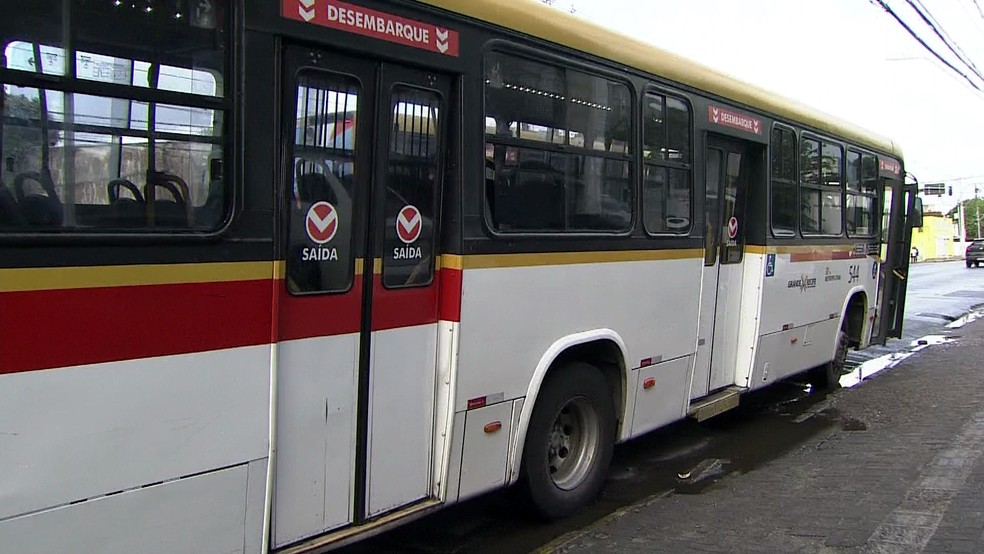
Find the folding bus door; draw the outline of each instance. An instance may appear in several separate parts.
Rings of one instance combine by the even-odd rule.
[[[282,209],[283,280],[279,301],[275,438],[276,442],[273,545],[277,547],[362,521],[432,497],[438,287],[435,263],[445,151],[444,141],[450,80],[445,76],[309,48],[287,47],[284,59]]]
[[[752,161],[743,144],[709,136],[705,154],[705,251],[701,290],[698,330],[698,343],[690,398],[699,398],[719,389],[733,384],[737,352],[745,238],[745,204]]]
[[[897,163],[887,163],[883,161],[880,168],[882,187],[881,191],[883,208],[881,236],[883,256],[880,267],[878,287],[878,310],[872,343],[885,344],[888,337],[901,338],[904,315],[904,307],[910,259],[911,239],[917,192],[917,185],[904,184],[901,177],[891,174],[900,167]]]

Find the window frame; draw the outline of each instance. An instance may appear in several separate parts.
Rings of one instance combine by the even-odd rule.
[[[0,244],[15,243],[73,243],[94,244],[123,241],[127,243],[192,242],[210,241],[227,234],[234,224],[242,205],[242,193],[236,161],[240,159],[237,116],[241,108],[235,101],[242,54],[236,50],[239,33],[236,24],[236,6],[230,4],[223,12],[216,31],[222,36],[223,53],[221,66],[202,71],[215,71],[217,85],[221,77],[222,94],[208,95],[121,84],[77,77],[76,70],[79,52],[136,60],[141,53],[138,49],[125,50],[108,43],[75,44],[76,31],[71,31],[68,43],[52,46],[61,49],[71,61],[65,75],[24,71],[0,66],[0,80],[6,85],[35,89],[40,93],[48,91],[64,95],[83,95],[147,105],[148,113],[151,106],[171,106],[181,108],[212,110],[222,121],[213,128],[221,134],[189,140],[195,136],[168,131],[144,130],[112,126],[98,127],[100,133],[121,132],[114,136],[145,138],[150,139],[172,139],[184,143],[217,145],[222,149],[221,160],[223,202],[221,215],[214,228],[150,226],[140,227],[0,227]],[[40,47],[48,45],[43,36],[22,33],[9,37],[0,46],[5,52],[11,43],[22,42]],[[75,123],[71,129],[76,132],[93,132],[92,125]],[[61,29],[73,18],[74,10],[66,16],[62,14]],[[156,60],[157,65],[173,65],[169,59]],[[211,170],[206,165],[206,174]],[[148,122],[153,118],[148,114]]]
[[[387,181],[391,183],[393,162],[395,155],[392,142],[395,117],[393,102],[397,90],[414,91],[431,94],[436,98],[439,109],[437,122],[430,121],[434,127],[435,151],[434,168],[437,175],[445,166],[447,147],[447,122],[450,100],[439,90],[426,88],[415,84],[401,83],[391,83],[388,93],[388,100],[391,108],[386,115],[387,151],[386,162]],[[440,176],[436,176],[432,185],[431,193],[433,197],[430,205],[425,207],[431,214],[430,237],[423,236],[423,230],[418,240],[422,244],[429,241],[428,249],[431,262],[427,264],[428,274],[426,280],[414,283],[392,284],[387,282],[387,267],[392,268],[387,262],[392,259],[387,255],[381,256],[379,282],[386,290],[402,290],[429,287],[434,283],[437,271],[434,261],[438,255],[442,201],[442,189],[446,180]],[[383,245],[382,253],[388,250],[387,237],[390,229],[386,229],[382,239]],[[423,219],[425,213],[420,204],[414,204]],[[386,211],[386,201],[384,197],[382,209]],[[383,190],[384,196],[391,189]],[[389,215],[384,213],[383,220]]]
[[[804,183],[802,169],[802,155],[797,151],[797,164],[800,170],[797,174],[797,193],[799,208],[797,217],[800,236],[807,238],[821,238],[825,237],[834,238],[845,236],[845,197],[846,187],[844,166],[845,162],[845,147],[842,142],[804,131],[800,133],[799,144],[809,139],[818,143],[818,156],[822,165],[824,145],[831,145],[837,147],[840,151],[840,160],[838,169],[840,176],[840,185],[824,185],[824,175],[822,166],[818,169],[818,184]],[[820,193],[820,205],[822,210],[822,196],[824,192],[831,192],[837,189],[840,199],[840,229],[839,233],[810,232],[806,231],[803,224],[803,192],[805,188]]]
[[[651,83],[640,92],[636,103],[638,111],[637,122],[641,139],[637,147],[637,155],[640,160],[639,172],[638,215],[643,232],[650,238],[676,238],[693,236],[695,226],[695,207],[696,197],[694,171],[695,159],[695,116],[693,104],[688,97],[681,93],[663,88]],[[678,233],[668,232],[651,232],[646,223],[646,202],[645,198],[646,184],[645,175],[648,166],[667,170],[667,188],[670,183],[669,172],[675,170],[686,172],[689,186],[689,223],[685,232]],[[667,99],[672,98],[682,102],[688,110],[688,162],[678,162],[656,158],[648,159],[644,158],[645,142],[645,110],[644,106],[648,95],[660,96],[663,102],[664,126],[664,140],[669,144],[669,126],[665,124],[669,119],[667,107]]]
[[[280,200],[284,206],[281,212],[284,222],[283,234],[286,244],[284,255],[284,288],[290,296],[298,298],[320,296],[343,295],[349,293],[354,285],[359,256],[355,255],[355,214],[350,214],[349,242],[343,247],[350,255],[345,261],[345,283],[343,287],[329,289],[324,287],[307,290],[295,289],[292,272],[300,262],[291,253],[307,244],[302,235],[295,236],[294,231],[304,225],[293,218],[299,217],[303,220],[306,216],[296,212],[293,206],[298,200],[298,179],[297,164],[299,159],[312,164],[325,161],[324,153],[331,148],[323,145],[297,144],[297,118],[299,92],[302,88],[309,91],[316,85],[334,85],[344,79],[351,88],[344,92],[350,95],[352,89],[356,89],[356,115],[364,111],[365,87],[360,77],[339,70],[314,67],[299,67],[291,76],[289,83],[293,83],[288,102],[291,108],[294,134],[285,136],[284,147],[289,148],[290,159],[288,174],[284,189],[277,194],[286,195]],[[352,148],[346,163],[352,163],[354,169],[357,162],[357,145],[361,143],[354,135]],[[345,191],[353,207],[360,199],[358,190]],[[337,199],[332,204],[336,210],[341,210],[341,202]],[[327,88],[315,88],[319,93],[334,90]],[[317,260],[319,269],[324,269],[325,261]],[[307,141],[306,126],[300,140]],[[325,198],[307,200],[311,205]],[[315,120],[322,114],[315,111]],[[341,150],[345,150],[343,137]],[[357,118],[354,128],[358,129]],[[332,124],[337,125],[337,118]],[[317,142],[317,137],[311,142]]]
[[[844,206],[845,210],[845,235],[851,238],[871,239],[878,236],[880,224],[879,208],[878,165],[878,156],[850,145],[846,149],[847,153],[844,158],[845,190]],[[847,199],[853,196],[857,198],[866,198],[874,200],[873,210],[870,214],[871,224],[869,233],[865,234],[859,233],[852,233],[847,227]],[[859,155],[859,187],[858,191],[852,191],[848,185],[847,178],[847,159],[853,153]],[[873,179],[865,179],[864,162],[865,158],[874,159],[875,175]],[[873,192],[865,192],[866,181],[873,183]]]
[[[769,146],[769,190],[768,194],[769,208],[768,206],[770,232],[775,239],[794,239],[801,236],[800,232],[799,185],[799,174],[800,158],[798,147],[800,140],[796,130],[791,126],[776,122],[770,131]],[[777,178],[773,172],[772,156],[774,147],[771,134],[777,130],[791,134],[793,143],[792,170],[792,179]],[[777,229],[774,223],[774,201],[773,197],[775,186],[777,180],[783,184],[792,188],[793,194],[793,201],[795,205],[793,229],[789,230],[783,229]],[[780,150],[779,155],[781,160],[782,153]]]
[[[603,66],[584,62],[546,50],[531,47],[504,40],[489,40],[482,52],[482,64],[479,73],[481,96],[481,111],[475,115],[483,121],[481,127],[482,163],[485,167],[485,149],[488,144],[517,148],[537,150],[551,154],[580,155],[606,160],[624,161],[628,166],[628,190],[631,195],[629,203],[629,225],[623,230],[590,230],[582,229],[565,231],[547,230],[505,230],[497,229],[492,218],[492,210],[488,200],[490,191],[487,179],[483,179],[481,198],[482,225],[490,236],[498,238],[550,237],[565,238],[590,237],[630,237],[635,233],[640,215],[639,195],[641,191],[638,183],[640,172],[637,162],[639,155],[639,104],[636,99],[640,96],[632,80],[623,73],[617,73]],[[487,75],[489,57],[495,54],[505,55],[583,73],[590,76],[607,80],[624,86],[628,92],[629,124],[627,144],[628,152],[624,154],[535,140],[511,137],[496,137],[490,142],[484,123],[488,116],[487,101]]]

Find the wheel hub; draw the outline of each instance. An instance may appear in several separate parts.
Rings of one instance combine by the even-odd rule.
[[[566,403],[557,414],[548,438],[546,464],[548,474],[557,487],[566,490],[571,490],[582,482],[592,466],[600,434],[600,423],[598,414],[593,405],[584,398],[575,398]]]

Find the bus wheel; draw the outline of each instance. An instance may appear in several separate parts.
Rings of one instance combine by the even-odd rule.
[[[815,368],[811,371],[810,378],[811,385],[818,388],[833,388],[837,387],[844,372],[848,350],[848,337],[844,331],[840,330],[838,334],[837,345],[835,353],[835,358],[831,361]]]
[[[536,402],[529,425],[522,463],[527,493],[532,506],[538,515],[548,519],[556,519],[570,514],[590,502],[600,491],[607,476],[614,444],[615,422],[614,407],[609,385],[600,371],[587,363],[575,362],[552,374],[547,380]]]

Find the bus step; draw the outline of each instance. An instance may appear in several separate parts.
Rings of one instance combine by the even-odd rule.
[[[739,396],[745,389],[736,386],[732,386],[701,399],[691,405],[688,413],[689,417],[693,418],[700,422],[720,414],[726,411],[737,407],[739,403]]]

